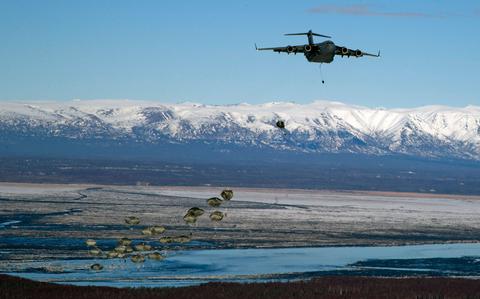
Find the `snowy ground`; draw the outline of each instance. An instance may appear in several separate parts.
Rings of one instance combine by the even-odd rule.
[[[226,213],[224,220],[214,224],[207,216],[216,209],[207,206],[206,199],[219,195],[223,188],[203,187],[165,187],[23,184],[0,183],[0,271],[40,280],[84,284],[103,284],[113,286],[166,286],[195,284],[215,280],[247,280],[296,278],[291,272],[295,272],[305,279],[303,272],[314,271],[308,275],[320,275],[318,271],[356,271],[357,275],[413,275],[410,269],[431,275],[445,275],[478,276],[477,264],[479,253],[478,244],[458,244],[403,247],[359,247],[374,245],[392,245],[478,242],[480,238],[480,197],[378,192],[356,192],[235,188],[233,200],[224,203],[217,209]],[[167,257],[163,262],[148,260],[141,265],[133,264],[128,258],[109,260],[90,256],[84,239],[93,238],[104,252],[112,250],[120,237],[132,238],[134,245],[144,241]],[[141,229],[152,225],[164,225],[167,229],[165,236],[190,235],[193,241],[186,243],[161,244],[158,237],[149,237],[141,235]],[[183,215],[193,205],[205,209],[205,213],[193,227],[184,223]],[[141,219],[140,225],[128,228],[123,219],[131,214]],[[89,269],[92,263],[100,263],[105,266],[104,271],[96,272]],[[346,267],[347,262],[332,267],[332,261],[338,263],[347,257],[351,263],[364,262]],[[455,257],[446,264],[438,264],[437,257]],[[435,250],[446,247],[447,255],[437,254]],[[278,247],[298,247],[286,249],[242,249],[247,248],[274,248]],[[238,250],[218,250],[226,248],[243,248]],[[407,259],[398,265],[398,258]]]
[[[208,215],[216,209],[208,207],[206,199],[220,194],[222,188],[204,187],[161,187],[11,184],[0,183],[0,194],[0,250],[15,238],[34,239],[76,238],[80,240],[91,238],[110,240],[124,236],[141,239],[140,228],[156,224],[167,226],[167,235],[192,234],[193,244],[178,246],[192,248],[283,247],[343,245],[392,245],[451,242],[477,242],[480,238],[480,196],[449,196],[403,193],[384,193],[237,188],[233,200],[226,202],[218,209],[228,214],[222,222],[213,224]],[[207,211],[194,226],[186,225],[182,218],[186,211],[195,205]],[[139,216],[142,221],[138,228],[131,229],[124,224],[124,218],[130,215]],[[58,250],[56,254],[70,254],[69,250],[80,252],[87,249],[80,244]],[[44,254],[48,253],[47,248],[36,248]],[[157,242],[157,238],[151,238],[146,241]]]

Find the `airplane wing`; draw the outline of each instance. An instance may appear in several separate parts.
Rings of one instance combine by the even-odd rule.
[[[371,53],[362,52],[362,56],[367,56],[376,57],[380,57],[380,52],[379,50],[377,54],[369,54]]]
[[[365,52],[362,51],[358,49],[355,50],[344,47],[338,46],[336,46],[335,54],[337,55],[351,57],[349,56],[358,57],[368,56],[375,57],[380,57],[380,52],[379,50],[378,54],[372,54]]]
[[[289,53],[302,53],[305,51],[303,45],[295,46],[276,47],[264,48],[258,48],[256,44],[255,45],[256,50],[260,51],[267,50],[271,50],[275,52],[282,53],[280,52]]]

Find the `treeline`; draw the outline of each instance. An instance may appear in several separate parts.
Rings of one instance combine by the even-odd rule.
[[[32,281],[0,274],[0,299],[21,299],[94,299],[98,298],[135,299],[171,298],[180,299],[198,299],[203,298],[216,299],[273,298],[277,299],[288,298],[323,298],[334,299],[357,298],[397,298],[426,299],[480,298],[480,281],[473,279],[443,278],[379,278],[357,277],[327,277],[306,281],[283,283],[252,283],[248,284],[230,283],[211,283],[198,286],[177,288],[134,288],[88,287],[61,285]]]

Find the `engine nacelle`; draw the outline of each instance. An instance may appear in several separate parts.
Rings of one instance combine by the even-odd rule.
[[[294,47],[289,45],[289,46],[286,47],[287,53],[291,53],[294,52],[295,48]]]
[[[342,47],[341,50],[341,55],[348,55],[349,53],[349,52],[348,48],[344,47]]]
[[[358,49],[356,50],[355,51],[355,56],[358,57],[362,57],[363,55],[362,51]]]
[[[310,45],[305,45],[304,47],[304,51],[307,52],[311,52],[312,50],[312,46]]]

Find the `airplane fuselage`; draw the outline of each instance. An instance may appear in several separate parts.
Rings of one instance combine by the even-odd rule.
[[[380,57],[380,50],[377,55],[364,52],[359,49],[350,49],[346,47],[336,45],[330,39],[320,43],[314,43],[313,36],[319,36],[327,38],[332,38],[329,36],[313,33],[311,30],[305,33],[290,33],[285,35],[307,35],[308,39],[308,44],[300,45],[292,45],[276,47],[258,48],[255,43],[255,49],[260,51],[269,50],[279,53],[295,54],[304,53],[305,57],[309,62],[316,63],[331,63],[336,55],[359,58],[365,56],[376,57]]]
[[[336,48],[335,44],[331,41],[325,41],[323,42],[312,45],[312,47],[311,51],[307,52],[304,53],[304,54],[306,58],[309,62],[324,63],[331,63],[334,59]]]

